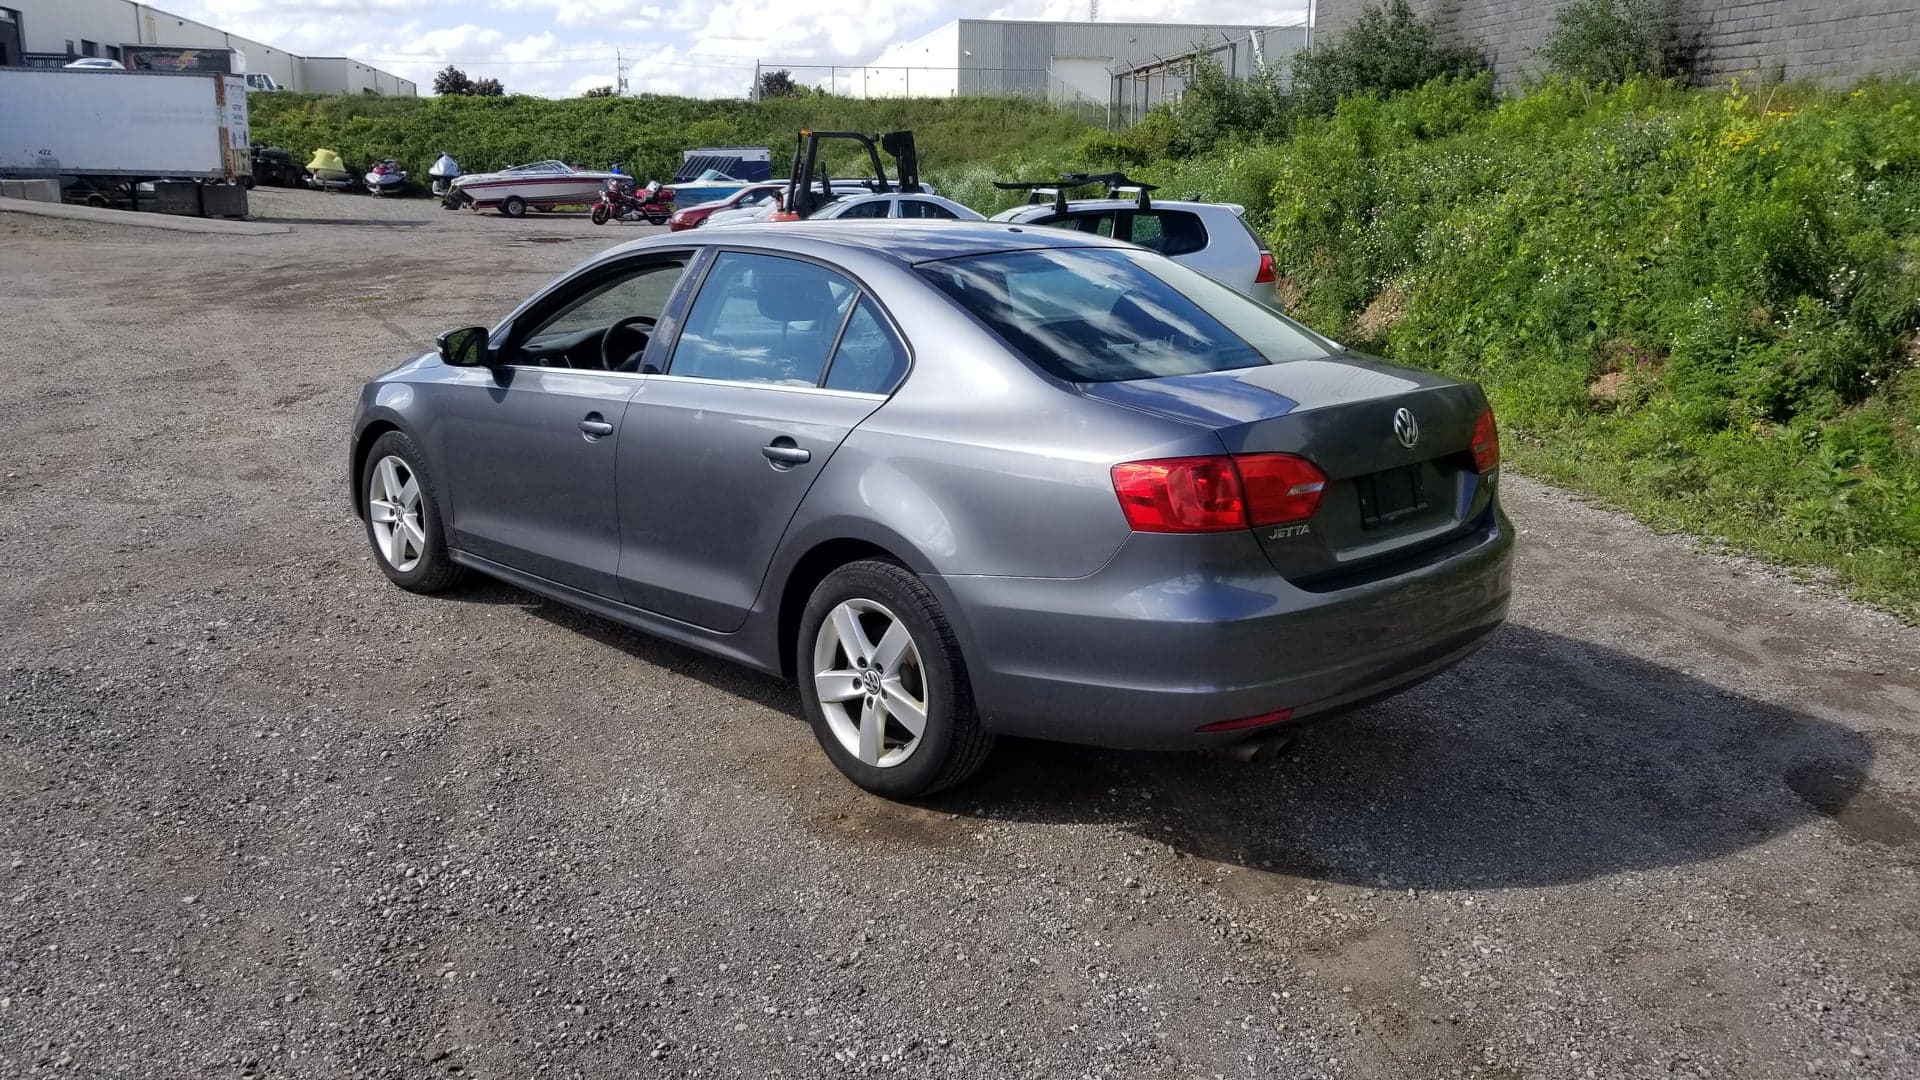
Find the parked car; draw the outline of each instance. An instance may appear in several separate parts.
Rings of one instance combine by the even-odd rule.
[[[62,66],[66,69],[75,70],[94,70],[123,71],[128,70],[121,62],[107,58],[95,57],[86,57],[72,61]]]
[[[1065,199],[1057,188],[1027,186],[1043,200],[995,214],[991,220],[1019,224],[1036,224],[1085,232],[1132,242],[1170,257],[1227,284],[1264,303],[1277,306],[1275,264],[1267,245],[1244,219],[1244,208],[1234,204],[1149,200],[1150,186],[1121,185],[1111,188],[1107,198]],[[1070,177],[1066,187],[1083,186],[1085,181],[1075,184]]]
[[[1512,529],[1497,503],[1499,436],[1483,393],[1474,384],[1354,355],[1223,284],[1164,257],[1088,233],[969,223],[798,222],[660,235],[611,249],[555,280],[493,327],[448,331],[432,351],[367,383],[350,432],[351,492],[379,568],[402,589],[444,590],[470,570],[796,682],[822,749],[855,784],[891,797],[923,795],[968,777],[1000,733],[1132,748],[1222,747],[1377,700],[1445,670],[1489,640],[1508,610]]]
[[[930,194],[894,192],[844,197],[818,210],[807,220],[864,219],[905,219],[982,221],[986,218],[974,210],[952,200]]]
[[[738,210],[751,213],[760,209],[771,199],[776,199],[786,186],[785,181],[751,184],[724,198],[683,207],[675,211],[668,219],[669,231],[681,231],[696,228],[706,223],[714,215]]]

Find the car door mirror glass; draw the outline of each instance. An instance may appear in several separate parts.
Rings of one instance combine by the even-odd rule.
[[[437,340],[440,358],[449,366],[469,367],[484,366],[488,359],[488,331],[483,327],[468,327],[448,331],[440,335]]]

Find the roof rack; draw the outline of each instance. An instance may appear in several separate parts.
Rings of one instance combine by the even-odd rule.
[[[995,187],[1004,190],[1021,190],[1033,193],[1047,192],[1052,194],[1053,207],[1056,213],[1067,213],[1067,191],[1071,188],[1104,185],[1107,189],[1107,198],[1119,198],[1125,189],[1137,193],[1137,208],[1141,211],[1151,210],[1149,193],[1158,190],[1157,186],[1133,180],[1118,171],[1105,173],[1077,173],[1063,174],[1055,181],[1011,182],[994,182]]]

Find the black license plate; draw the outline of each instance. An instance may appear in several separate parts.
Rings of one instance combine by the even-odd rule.
[[[1417,465],[1359,477],[1355,483],[1359,495],[1363,527],[1370,528],[1383,526],[1425,509],[1428,505],[1423,485],[1423,470]]]

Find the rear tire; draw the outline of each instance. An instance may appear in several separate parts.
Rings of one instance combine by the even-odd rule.
[[[424,456],[404,433],[390,430],[379,437],[368,451],[361,472],[358,494],[360,509],[375,561],[392,582],[406,590],[424,594],[442,591],[461,582],[466,570],[452,562],[448,552],[433,479],[427,471]]]
[[[527,205],[523,199],[517,196],[510,196],[501,205],[502,214],[511,218],[521,218],[526,214]]]
[[[806,715],[823,750],[839,770],[861,788],[887,798],[904,799],[927,795],[963,782],[982,766],[995,740],[980,724],[959,646],[935,596],[919,578],[893,562],[866,560],[840,567],[819,584],[803,612],[795,646],[795,668]]]

